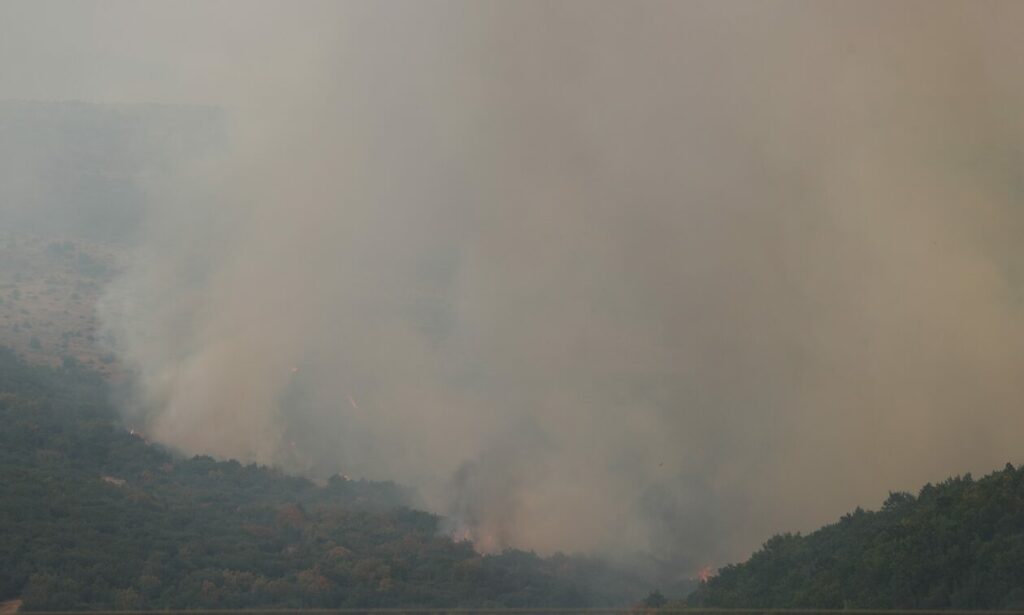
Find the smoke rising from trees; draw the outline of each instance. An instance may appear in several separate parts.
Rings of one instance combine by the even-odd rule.
[[[212,104],[228,109],[227,145],[172,181],[153,179],[138,259],[110,291],[104,308],[122,357],[137,373],[136,391],[125,411],[147,421],[150,435],[180,449],[273,463],[301,472],[396,479],[417,486],[427,504],[489,549],[508,545],[541,550],[645,550],[676,560],[684,573],[742,557],[775,531],[809,529],[856,505],[880,502],[887,492],[966,470],[981,471],[1020,459],[1022,380],[1022,140],[1020,3],[590,2],[229,3],[7,5],[0,13],[0,69],[0,95],[15,97]],[[54,38],[45,51],[11,30],[15,21]]]

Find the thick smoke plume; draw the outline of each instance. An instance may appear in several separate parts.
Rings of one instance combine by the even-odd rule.
[[[1023,4],[1012,2],[587,2],[199,3],[84,5],[86,34],[67,15],[16,4],[0,22],[0,58],[12,49],[11,18],[53,30],[53,48],[16,55],[29,65],[0,79],[20,97],[195,102],[225,106],[231,119],[226,155],[200,160],[185,177],[149,186],[154,206],[135,263],[110,293],[106,308],[124,360],[137,371],[138,395],[127,408],[158,439],[183,450],[274,463],[300,472],[395,479],[418,486],[426,502],[484,549],[646,550],[675,561],[683,574],[743,556],[773,532],[810,529],[853,507],[952,473],[986,470],[1021,458],[1024,346],[1024,153]]]

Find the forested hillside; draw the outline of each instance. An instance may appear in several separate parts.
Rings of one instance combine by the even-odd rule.
[[[835,523],[806,536],[787,534],[773,537],[745,563],[724,568],[690,597],[690,606],[713,607],[801,608],[1024,609],[1024,468],[1007,467],[977,481],[966,475],[923,487],[918,494],[892,493],[879,511],[869,512],[859,509]]]
[[[202,457],[182,458],[124,429],[107,403],[104,380],[72,363],[58,369],[25,365],[12,351],[0,349],[0,566],[0,601],[21,598],[25,610],[168,608],[452,606],[573,606],[626,604],[646,594],[645,583],[594,559],[563,556],[544,558],[518,550],[486,557],[438,532],[438,517],[406,507],[411,494],[394,484],[332,478],[325,487],[263,467]]]

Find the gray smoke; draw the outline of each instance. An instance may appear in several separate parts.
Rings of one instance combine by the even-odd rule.
[[[1018,460],[1024,417],[1022,281],[1024,74],[1020,69],[1022,4],[1013,2],[508,2],[86,4],[85,27],[52,10],[17,3],[0,15],[0,59],[15,53],[30,67],[0,77],[19,97],[198,102],[229,108],[228,152],[150,190],[154,207],[137,260],[110,292],[105,308],[123,358],[137,373],[138,397],[128,408],[157,439],[182,449],[274,464],[320,476],[338,473],[407,482],[483,549],[644,550],[675,560],[683,573],[742,557],[775,531],[809,530],[857,505],[874,505],[889,491]],[[43,53],[11,23],[43,28],[55,38]]]

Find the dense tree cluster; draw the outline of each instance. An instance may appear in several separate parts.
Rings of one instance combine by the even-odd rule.
[[[460,606],[590,606],[628,603],[645,595],[650,586],[595,559],[558,555],[546,558],[517,550],[486,557],[440,533],[438,517],[406,507],[411,493],[393,484],[334,478],[324,486],[265,467],[203,457],[183,458],[126,431],[108,405],[105,381],[71,363],[60,369],[24,365],[10,350],[0,351],[0,601],[20,597],[26,610],[174,608]]]
[[[867,512],[859,508],[839,521],[806,536],[788,534],[775,536],[745,563],[724,568],[689,598],[691,607],[788,608],[1024,609],[1024,468],[1007,467],[976,481],[969,474],[922,488],[918,494],[892,493],[879,511]]]

